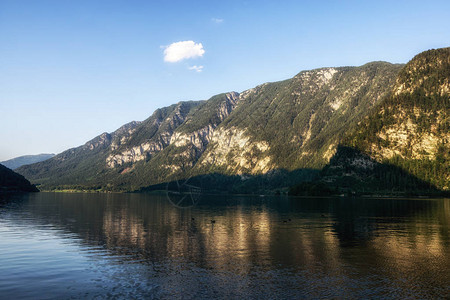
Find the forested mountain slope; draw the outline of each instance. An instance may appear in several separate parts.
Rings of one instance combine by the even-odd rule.
[[[320,169],[327,163],[334,153],[338,143],[348,130],[364,117],[372,107],[378,103],[392,87],[401,65],[394,65],[383,62],[373,62],[360,67],[325,68],[302,72],[291,79],[279,82],[265,84],[243,92],[240,96],[240,101],[234,112],[221,125],[214,133],[211,142],[196,167],[196,173],[213,172],[223,172],[227,174],[259,174],[278,169],[293,170],[301,168],[309,168]]]
[[[354,131],[359,122],[393,90],[399,71],[404,66],[382,62],[373,62],[359,67],[324,68],[301,72],[293,78],[278,82],[264,84],[240,93],[232,92],[215,96],[206,101],[182,102],[156,111],[146,121],[129,123],[111,134],[105,133],[82,146],[68,150],[44,162],[22,167],[16,170],[44,189],[76,189],[130,191],[172,180],[213,173],[228,176],[241,176],[243,181],[250,176],[261,176],[282,171],[284,175],[301,170],[321,170],[333,156],[338,145],[350,132]],[[284,187],[292,183],[285,180]]]

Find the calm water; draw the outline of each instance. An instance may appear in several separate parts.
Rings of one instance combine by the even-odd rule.
[[[450,298],[450,200],[322,199],[302,199],[246,197],[203,197],[195,207],[181,209],[174,206],[163,196],[135,194],[69,194],[40,193],[28,195],[3,197],[0,201],[0,299],[133,298],[165,299],[170,298],[243,298],[247,299],[342,298]]]

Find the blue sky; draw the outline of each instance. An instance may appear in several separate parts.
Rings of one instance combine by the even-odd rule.
[[[286,79],[305,69],[334,66],[361,65],[369,61],[382,60],[397,63],[404,63],[423,50],[450,46],[450,1],[145,1],[102,1],[62,0],[48,1],[0,0],[0,141],[0,161],[22,155],[44,153],[58,153],[81,144],[103,132],[111,132],[131,120],[145,120],[155,109],[184,100],[196,100],[207,99],[215,94],[234,90],[239,92],[265,82]],[[172,43],[189,41],[198,46],[190,57],[173,62],[165,61],[165,52]]]

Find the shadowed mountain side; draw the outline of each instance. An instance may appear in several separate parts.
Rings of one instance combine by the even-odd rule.
[[[23,192],[38,192],[39,190],[33,185],[31,185],[29,181],[23,176],[0,164],[0,193],[5,192],[16,192],[14,191]]]
[[[340,195],[342,194],[350,196],[355,195],[382,195],[405,196],[431,195],[440,196],[448,195],[448,192],[442,191],[432,184],[416,177],[398,166],[387,163],[380,163],[355,148],[339,146],[336,153],[325,168],[321,172],[317,179],[313,181],[300,183],[292,187],[289,192],[290,195]]]
[[[219,193],[242,194],[287,194],[297,196],[331,196],[344,195],[348,196],[367,195],[418,196],[422,195],[433,196],[448,196],[447,192],[439,190],[436,186],[420,179],[395,165],[380,163],[358,150],[351,147],[339,146],[335,155],[331,158],[330,163],[321,170],[309,169],[300,169],[289,171],[283,169],[275,170],[263,175],[226,175],[218,173],[198,175],[191,177],[180,177],[176,180],[140,188],[136,192],[169,191],[169,193],[190,194],[210,194]]]
[[[278,169],[265,174],[259,175],[241,174],[243,175],[226,175],[218,173],[198,175],[193,177],[181,178],[177,180],[149,186],[141,188],[136,192],[166,191],[184,193],[199,193],[212,194],[219,193],[242,194],[286,194],[289,187],[296,183],[301,182],[314,180],[318,177],[320,170],[310,169],[300,169],[293,171],[289,171],[282,169]]]

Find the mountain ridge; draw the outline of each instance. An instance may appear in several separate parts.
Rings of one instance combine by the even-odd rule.
[[[45,162],[21,168],[17,170],[44,189],[80,189],[110,191],[137,191],[149,186],[174,180],[210,174],[244,177],[279,174],[292,174],[302,170],[307,172],[299,177],[309,178],[308,172],[316,173],[328,164],[343,140],[360,126],[371,111],[391,95],[394,88],[398,88],[399,74],[404,74],[404,65],[381,62],[371,62],[359,67],[322,68],[300,72],[292,78],[282,81],[262,84],[240,93],[234,92],[219,94],[207,100],[181,102],[156,110],[147,120],[133,123],[116,134],[105,133],[77,148],[70,149]],[[281,188],[294,184],[295,177],[288,177]]]

